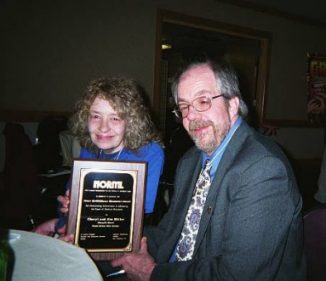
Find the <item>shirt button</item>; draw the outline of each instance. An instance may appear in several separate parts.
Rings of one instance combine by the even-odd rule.
[[[208,214],[212,214],[213,208],[212,206],[208,206],[207,208],[207,212]]]

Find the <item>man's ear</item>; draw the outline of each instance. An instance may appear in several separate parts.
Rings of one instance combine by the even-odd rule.
[[[239,98],[237,97],[232,97],[232,98],[228,100],[229,104],[229,112],[230,118],[232,121],[235,117],[235,120],[238,116],[239,103]]]

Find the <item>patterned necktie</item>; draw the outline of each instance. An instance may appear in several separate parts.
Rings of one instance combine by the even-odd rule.
[[[199,227],[200,222],[206,199],[209,189],[211,182],[210,177],[210,173],[211,163],[207,160],[204,167],[201,172],[196,183],[195,193],[194,194],[187,213],[182,231],[177,245],[176,252],[176,261],[182,261],[191,260],[193,254]]]

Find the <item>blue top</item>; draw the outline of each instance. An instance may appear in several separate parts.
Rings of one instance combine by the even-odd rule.
[[[115,160],[119,161],[123,160],[130,161],[145,161],[147,164],[147,180],[146,187],[145,204],[145,208],[144,212],[147,214],[153,213],[158,187],[160,177],[163,171],[164,157],[164,153],[162,148],[157,142],[151,142],[141,147],[138,151],[133,151],[125,148],[119,152],[111,154],[105,154],[101,149],[97,156],[97,154],[90,151],[82,147],[80,153],[80,158],[85,159],[94,159]]]
[[[147,214],[153,213],[158,187],[160,177],[163,171],[164,161],[164,153],[162,148],[157,142],[151,142],[141,147],[138,151],[133,151],[125,148],[119,152],[111,154],[105,154],[101,149],[98,154],[98,155],[82,147],[80,153],[80,158],[85,159],[97,159],[114,160],[139,161],[145,161],[147,164],[147,178],[146,185],[145,204],[145,208],[144,213]],[[56,231],[63,226],[66,222],[66,217],[59,211],[59,220],[55,227]],[[71,184],[71,180],[70,179],[65,188],[70,188]]]

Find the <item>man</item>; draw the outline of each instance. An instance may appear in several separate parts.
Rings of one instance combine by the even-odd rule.
[[[178,75],[172,88],[178,107],[177,112],[182,119],[183,125],[197,146],[188,151],[180,161],[176,172],[174,196],[167,214],[156,228],[146,229],[139,253],[126,255],[111,262],[113,266],[122,266],[131,280],[229,280],[254,281],[283,280],[292,281],[305,280],[305,267],[303,249],[301,208],[302,202],[290,164],[279,148],[267,138],[260,135],[250,128],[242,118],[247,115],[247,108],[242,99],[235,74],[228,68],[207,60],[190,64]],[[209,176],[198,176],[208,158],[210,167]],[[199,189],[203,186],[206,197],[196,197]],[[198,178],[205,178],[204,183],[196,184]],[[207,183],[209,187],[205,190]]]

